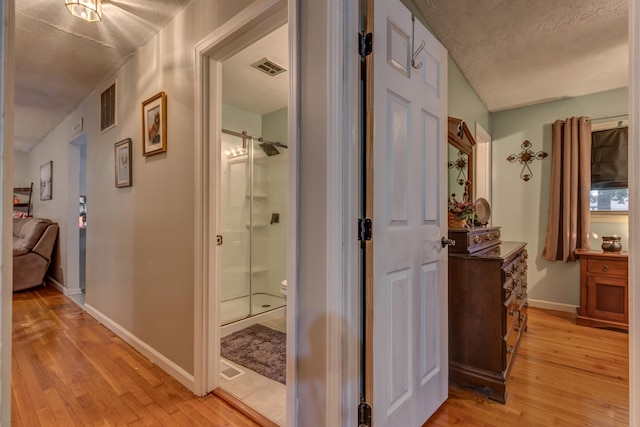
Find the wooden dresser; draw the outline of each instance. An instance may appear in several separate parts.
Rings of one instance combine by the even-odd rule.
[[[527,259],[526,242],[502,242],[498,240],[494,246],[474,252],[473,244],[468,253],[450,252],[448,257],[449,307],[449,365],[450,381],[457,384],[481,389],[489,394],[489,398],[502,403],[506,402],[508,376],[512,360],[527,322]],[[485,240],[476,238],[479,244],[484,244]],[[497,230],[492,230],[494,237]]]
[[[608,252],[577,249],[575,253],[580,258],[580,306],[577,310],[576,323],[580,325],[599,327],[608,327],[628,330],[628,254],[624,252]]]

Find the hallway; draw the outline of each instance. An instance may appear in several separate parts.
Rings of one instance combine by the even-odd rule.
[[[12,426],[91,426],[95,425],[226,426],[253,427],[258,425],[215,395],[199,398],[155,365],[141,355],[86,313],[77,305],[52,287],[39,287],[28,291],[15,293],[13,306],[12,393]]]

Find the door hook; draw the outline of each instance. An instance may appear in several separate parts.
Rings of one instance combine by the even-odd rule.
[[[417,70],[423,66],[422,62],[416,64],[416,59],[425,47],[426,43],[423,39],[417,50],[413,50],[415,35],[415,15],[412,14],[412,35],[411,39],[412,51],[412,55],[411,64],[413,68]]]

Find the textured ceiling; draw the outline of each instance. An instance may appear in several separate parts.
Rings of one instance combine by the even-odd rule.
[[[139,47],[147,42],[192,0],[111,0],[103,4],[103,21],[95,23],[88,23],[74,17],[67,11],[63,0],[17,0],[16,5],[15,56],[15,149],[26,152],[36,145],[85,99],[103,79],[117,70]]]
[[[451,56],[476,92],[491,112],[628,86],[627,0],[414,0],[415,5],[423,15],[432,31],[448,50]]]
[[[495,111],[628,86],[627,0],[413,0],[424,16],[433,33],[440,39],[471,85],[490,111]],[[106,77],[116,71],[129,57],[172,19],[191,0],[111,0],[103,6],[103,22],[87,23],[71,16],[61,0],[20,0],[16,2],[15,148],[26,152],[38,143],[84,100]],[[280,41],[258,46],[264,54],[287,66]],[[282,104],[276,92],[266,92],[266,99],[274,104],[260,106],[265,112]],[[286,73],[272,78],[270,86],[286,77]],[[245,87],[249,94],[257,95],[258,91]],[[270,46],[277,48],[272,54],[265,49]],[[263,103],[254,100],[255,107]],[[232,105],[241,102],[228,100]],[[240,95],[245,100],[251,96]]]

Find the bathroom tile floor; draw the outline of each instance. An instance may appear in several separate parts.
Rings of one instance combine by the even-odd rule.
[[[242,319],[249,315],[249,297],[241,297],[221,302],[220,320],[222,325]],[[262,294],[254,294],[251,300],[252,307],[250,313],[257,314],[277,308],[285,306],[286,303],[283,297],[278,295]]]
[[[285,426],[286,414],[286,389],[285,385],[267,378],[243,366],[234,363],[226,359],[221,359],[226,363],[244,372],[244,373],[229,380],[221,376],[220,381],[221,388],[236,397],[280,426]],[[263,325],[286,333],[286,319],[284,316],[260,323]]]

